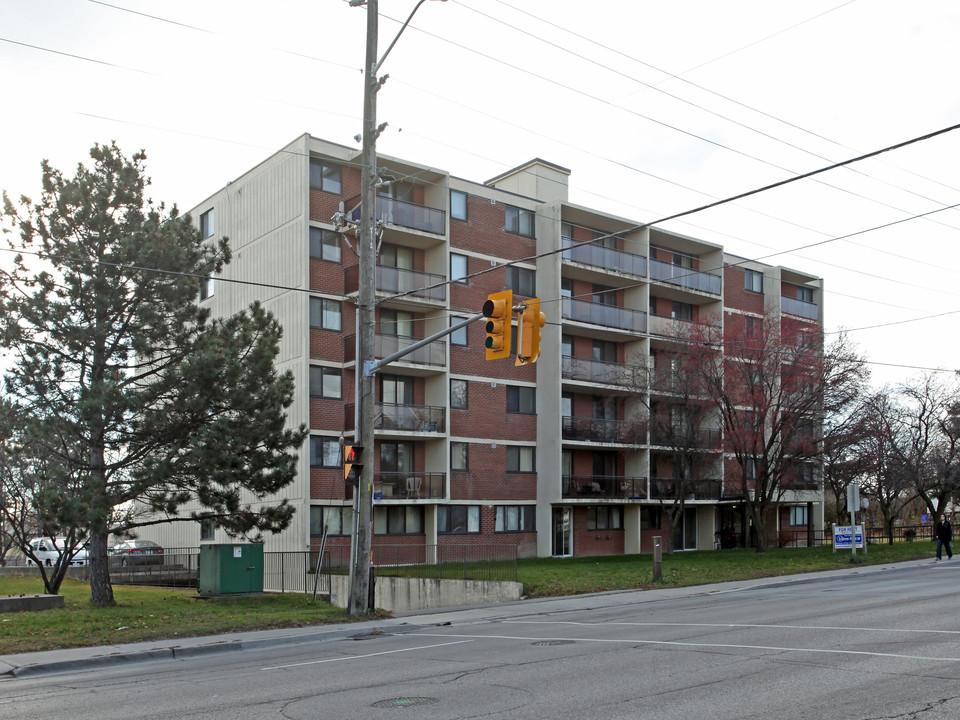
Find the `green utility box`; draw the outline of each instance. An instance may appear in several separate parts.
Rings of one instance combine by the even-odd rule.
[[[203,595],[217,595],[259,593],[263,593],[264,564],[263,545],[259,543],[235,543],[231,544],[208,544],[200,546],[198,576],[198,594]]]

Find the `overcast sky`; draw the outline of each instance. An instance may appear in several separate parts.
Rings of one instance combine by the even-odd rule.
[[[380,152],[441,168],[480,183],[536,156],[571,169],[570,201],[645,223],[960,124],[960,4],[954,0],[652,1],[640,0],[453,0],[424,3],[382,67],[390,77],[380,93],[378,119],[389,123],[377,146]],[[188,209],[303,132],[351,146],[360,130],[366,11],[341,0],[110,0],[0,0],[0,74],[4,79],[0,188],[12,195],[38,195],[41,158],[70,174],[95,142],[117,141],[127,153],[146,149],[153,198]],[[827,331],[846,329],[870,362],[875,384],[902,382],[928,368],[960,368],[960,211],[948,207],[960,203],[960,129],[728,205],[662,224],[666,228],[726,246],[727,252],[823,276]],[[384,52],[417,0],[380,0],[380,53]]]

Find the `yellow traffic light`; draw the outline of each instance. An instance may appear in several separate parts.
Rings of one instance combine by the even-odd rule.
[[[482,313],[487,318],[486,329],[487,336],[485,341],[486,353],[486,361],[510,356],[511,352],[512,290],[506,290],[489,295],[483,306]]]
[[[345,480],[351,482],[355,485],[359,485],[360,475],[363,467],[362,456],[363,446],[355,445],[347,445],[343,447],[343,467]]]
[[[534,298],[522,304],[519,316],[517,360],[514,364],[518,366],[536,362],[540,352],[541,329],[545,324],[545,314],[540,311],[540,298]]]

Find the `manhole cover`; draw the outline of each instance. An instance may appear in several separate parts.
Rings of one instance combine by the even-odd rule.
[[[547,640],[543,641],[538,641],[531,644],[537,646],[556,646],[561,645],[572,644],[575,642],[571,640]]]
[[[372,707],[382,708],[393,707],[406,707],[428,705],[434,704],[438,702],[438,698],[422,697],[401,697],[373,702]]]

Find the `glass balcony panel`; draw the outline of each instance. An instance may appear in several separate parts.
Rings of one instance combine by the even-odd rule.
[[[722,287],[722,280],[720,276],[698,271],[678,265],[657,260],[650,260],[650,275],[652,279],[686,288],[719,295]]]
[[[645,378],[643,367],[581,358],[562,357],[562,375],[565,379],[641,388]]]
[[[445,234],[445,211],[431,208],[400,200],[377,196],[376,219],[389,224],[440,235]],[[361,206],[357,206],[350,215],[350,220],[359,221],[361,212]]]
[[[804,301],[793,298],[781,296],[781,310],[786,313],[799,316],[808,319],[817,320],[819,315],[818,310],[818,306],[814,303]]]
[[[434,472],[379,472],[374,474],[374,500],[441,499],[446,498],[446,474]]]
[[[612,420],[597,418],[573,417],[565,416],[562,420],[562,438],[572,440],[627,444],[635,444],[646,443],[646,422]]]
[[[596,244],[580,244],[569,237],[562,237],[564,250],[561,257],[565,260],[642,277],[646,276],[647,271],[646,257],[610,248],[603,247]]]
[[[640,477],[605,476],[576,476],[565,475],[562,479],[562,497],[567,498],[607,498],[630,499],[646,499],[647,487],[647,479]]]
[[[645,332],[647,327],[647,316],[645,312],[615,306],[569,298],[562,298],[562,317],[566,319],[636,332]]]
[[[446,285],[434,286],[444,282],[445,278],[440,275],[404,269],[378,265],[376,269],[376,290],[385,293],[405,293],[412,297],[421,298],[443,302],[446,297]]]

